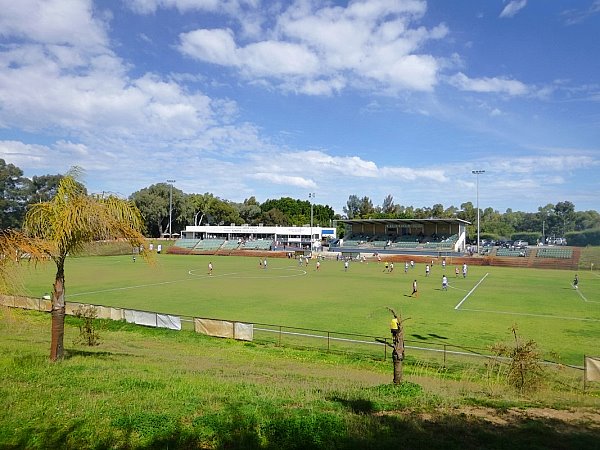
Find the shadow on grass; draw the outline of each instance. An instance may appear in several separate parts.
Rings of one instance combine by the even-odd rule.
[[[117,356],[121,357],[128,356],[132,357],[133,355],[125,353],[117,353],[106,351],[95,351],[87,350],[69,349],[65,349],[64,359],[70,359],[76,357],[83,357],[106,358],[111,358]]]
[[[569,424],[549,418],[522,419],[504,423],[458,414],[437,414],[417,415],[408,410],[388,412],[374,412],[368,400],[337,400],[356,414],[351,414],[330,410],[273,410],[258,412],[253,408],[247,409],[239,405],[227,407],[225,411],[200,416],[183,426],[178,419],[161,415],[149,415],[115,420],[109,429],[97,431],[98,436],[85,436],[85,431],[79,429],[81,423],[75,422],[52,429],[26,429],[14,430],[18,435],[9,443],[0,438],[0,448],[7,449],[35,448],[42,449],[66,448],[123,449],[162,449],[166,448],[199,449],[372,449],[469,449],[473,448],[548,449],[568,449],[597,448],[597,429],[586,428],[585,424]]]
[[[434,338],[445,340],[449,339],[447,338],[449,337],[442,336],[435,334],[429,333],[428,335]]]

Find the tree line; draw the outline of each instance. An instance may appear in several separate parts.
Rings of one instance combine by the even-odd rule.
[[[561,201],[557,203],[538,207],[537,212],[528,212],[514,211],[509,208],[503,213],[490,207],[480,209],[480,232],[482,238],[497,239],[509,239],[518,234],[528,234],[548,237],[552,236],[563,237],[572,232],[594,229],[600,229],[600,215],[596,210],[580,211],[575,211],[575,205],[569,201]],[[477,209],[471,202],[462,203],[459,207],[453,206],[445,207],[441,204],[435,204],[431,207],[421,207],[405,206],[394,203],[393,195],[387,195],[384,199],[381,206],[374,206],[370,198],[351,195],[343,209],[345,216],[349,219],[372,219],[376,218],[401,219],[456,218],[472,223],[467,228],[467,234],[472,237],[476,235]]]
[[[311,201],[286,197],[259,202],[253,195],[240,203],[223,199],[211,193],[187,193],[167,183],[157,183],[133,193],[128,198],[141,212],[145,236],[158,237],[168,232],[170,215],[172,233],[179,233],[188,225],[228,225],[233,224],[299,226],[310,224],[311,216]],[[565,236],[568,232],[600,229],[600,214],[596,211],[575,211],[575,205],[569,201],[561,201],[555,204],[540,206],[536,212],[523,212],[510,209],[500,212],[490,207],[480,209],[480,231],[482,238],[508,239],[517,233],[535,233],[540,236]],[[459,218],[471,223],[467,230],[470,237],[476,236],[477,208],[469,201],[456,206],[445,207],[441,204],[419,207],[401,205],[394,202],[393,196],[389,193],[378,206],[367,196],[350,195],[343,209],[343,215],[336,214],[330,205],[312,204],[313,225],[332,226],[337,219],[370,219],[379,218],[400,219]],[[31,178],[24,177],[21,169],[0,159],[0,228],[5,229],[19,229],[29,205],[50,200],[55,196],[62,175],[44,175]],[[343,228],[339,228],[339,235],[343,235]]]

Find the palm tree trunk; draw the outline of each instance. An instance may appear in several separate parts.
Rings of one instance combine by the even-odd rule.
[[[64,286],[64,261],[57,261],[57,272],[53,290],[51,318],[52,316],[51,337],[51,350],[50,357],[51,361],[55,361],[64,357],[64,335],[65,313]]]

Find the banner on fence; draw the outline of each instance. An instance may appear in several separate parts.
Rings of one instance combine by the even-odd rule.
[[[12,296],[2,295],[0,298],[0,304],[7,307],[14,307],[14,297]]]
[[[585,381],[600,381],[600,357],[590,357],[586,356],[584,361],[585,373]]]
[[[219,320],[195,318],[194,321],[194,327],[196,332],[211,336],[237,339],[242,340],[252,341],[253,337],[253,325],[243,323]]]
[[[161,314],[157,314],[157,326],[162,328],[166,328],[174,330],[181,330],[181,318],[178,316],[169,315]]]
[[[156,319],[156,314],[154,313],[144,312],[132,310],[125,310],[124,313],[125,319],[128,323],[132,323],[140,325],[150,326],[155,327],[157,326]]]
[[[130,323],[134,323],[140,325],[172,329],[175,330],[181,330],[181,318],[178,316],[131,310],[123,310],[125,320]]]

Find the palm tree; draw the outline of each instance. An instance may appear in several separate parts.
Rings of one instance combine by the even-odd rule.
[[[98,240],[115,239],[125,239],[139,249],[145,240],[141,232],[142,226],[142,219],[139,211],[134,204],[111,195],[107,197],[96,195],[88,195],[83,185],[76,180],[78,169],[74,167],[60,182],[56,194],[52,200],[31,205],[26,214],[23,228],[27,236],[43,240],[50,246],[46,252],[56,265],[57,269],[52,296],[52,323],[50,360],[55,361],[64,356],[65,285],[65,261],[68,255],[78,253],[86,243]]]
[[[13,273],[10,267],[24,259],[31,262],[36,262],[43,261],[45,257],[45,252],[48,248],[43,241],[29,239],[20,232],[12,229],[0,230],[0,291],[5,292],[13,283]]]

